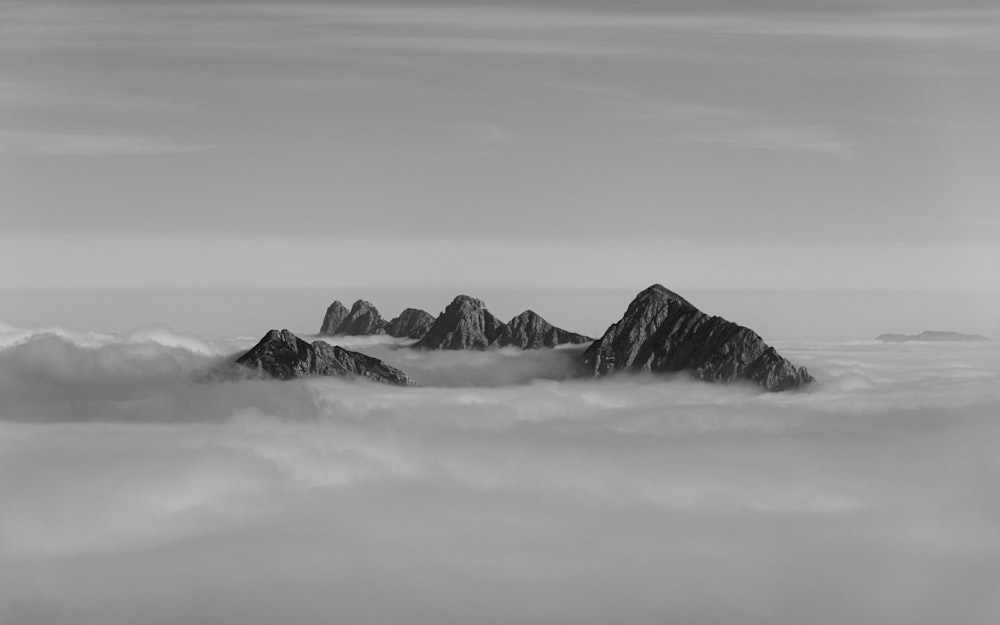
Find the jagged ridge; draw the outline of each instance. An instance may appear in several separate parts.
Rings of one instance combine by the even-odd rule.
[[[534,311],[527,310],[511,319],[501,331],[496,343],[500,347],[514,346],[523,349],[533,349],[545,347],[553,347],[563,344],[579,344],[593,341],[593,338],[567,331],[552,325]]]

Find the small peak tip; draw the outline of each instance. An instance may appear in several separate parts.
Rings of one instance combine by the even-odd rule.
[[[658,283],[655,283],[639,293],[638,298],[645,298],[654,296],[659,298],[676,300],[687,304],[691,304],[687,300],[675,292]]]

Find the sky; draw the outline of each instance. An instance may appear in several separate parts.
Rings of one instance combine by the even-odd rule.
[[[993,2],[724,0],[665,2],[238,2],[72,0],[63,2],[3,0],[0,7],[0,260],[0,288],[447,287],[640,289],[656,281],[675,289],[760,289],[997,291],[1000,268],[1000,176],[1000,10]]]

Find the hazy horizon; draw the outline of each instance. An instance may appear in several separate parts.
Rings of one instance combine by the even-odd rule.
[[[0,321],[22,328],[60,327],[78,331],[93,331],[123,334],[145,327],[164,325],[174,330],[210,338],[260,335],[270,328],[288,328],[299,334],[316,334],[329,303],[338,298],[348,308],[357,299],[371,300],[387,321],[407,307],[423,308],[436,317],[458,293],[481,298],[492,312],[505,321],[526,309],[534,310],[556,326],[597,337],[619,319],[639,289],[479,288],[467,285],[453,288],[203,288],[199,289],[159,288],[0,289]],[[708,315],[718,315],[755,330],[767,340],[871,340],[883,333],[915,334],[925,330],[946,330],[1000,339],[1000,292],[935,291],[795,290],[718,290],[684,289],[679,292]]]

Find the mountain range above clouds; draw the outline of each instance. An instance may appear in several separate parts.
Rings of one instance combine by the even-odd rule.
[[[752,330],[717,316],[708,316],[684,298],[657,283],[637,294],[622,317],[597,339],[558,328],[533,311],[526,310],[505,323],[490,312],[483,301],[467,295],[458,295],[436,318],[421,309],[409,308],[387,323],[372,302],[357,300],[349,310],[338,300],[329,305],[321,325],[320,336],[388,336],[415,340],[408,348],[419,350],[488,350],[506,348],[527,350],[591,344],[576,358],[580,377],[602,377],[623,373],[687,373],[700,380],[725,383],[748,380],[771,392],[797,389],[814,381],[805,367],[796,367]],[[368,379],[392,384],[413,385],[405,373],[376,358],[331,345],[321,340],[310,344],[286,330],[271,330],[255,347],[235,360],[235,365],[259,375],[285,379],[302,376],[325,375]]]

